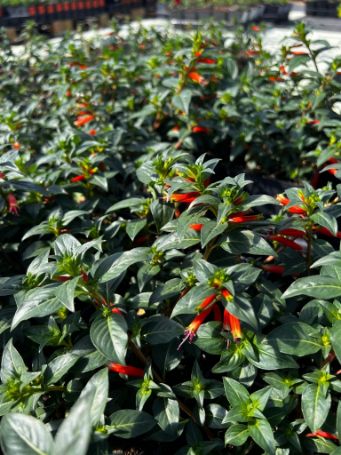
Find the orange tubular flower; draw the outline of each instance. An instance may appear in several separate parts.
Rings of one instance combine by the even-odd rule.
[[[307,213],[305,209],[301,207],[295,205],[288,208],[288,212],[293,214],[306,215]],[[281,194],[280,194],[276,196],[276,200],[283,206],[285,206],[289,204],[290,203],[290,199]]]
[[[336,233],[336,235],[328,229],[324,227],[318,226],[314,226],[312,230],[323,235],[330,237],[335,237],[340,239],[341,237],[341,233],[340,231]]]
[[[236,223],[244,223],[254,221],[256,221],[260,219],[260,215],[235,215],[237,216],[233,216],[229,217],[229,222]]]
[[[74,121],[74,125],[77,127],[80,127],[92,121],[95,117],[95,116],[91,114],[86,114],[88,115],[84,115],[77,117],[78,118]]]
[[[190,224],[189,227],[194,230],[198,232],[200,232],[202,229],[204,225],[199,223],[197,224]]]
[[[216,294],[214,293],[204,299],[200,305],[195,308],[197,312],[198,311],[202,311],[205,310],[208,306],[212,304],[212,303],[216,298]]]
[[[288,52],[292,55],[297,56],[307,56],[309,55],[308,52],[307,52],[303,50],[291,50]]]
[[[316,119],[311,119],[313,120],[310,120],[306,123],[309,125],[316,125],[320,124],[320,120]]]
[[[226,300],[231,301],[233,299],[233,295],[228,290],[224,288],[225,289],[222,289],[221,293]]]
[[[192,129],[192,133],[202,133],[207,134],[209,133],[209,129],[208,128],[203,126],[197,125],[198,126],[193,126]]]
[[[7,197],[8,207],[9,214],[10,213],[15,215],[19,215],[19,209],[16,197],[11,193],[9,193]]]
[[[251,30],[255,32],[260,32],[261,30],[261,29],[258,25],[254,25],[250,27]]]
[[[269,76],[268,79],[270,82],[282,82],[285,80],[282,77],[278,76]]]
[[[288,198],[281,194],[279,194],[276,196],[276,200],[283,206],[289,205],[290,201]]]
[[[259,55],[259,51],[257,50],[251,49],[249,49],[244,52],[245,56],[250,57],[256,56]]]
[[[284,266],[272,264],[263,264],[262,266],[261,264],[261,269],[267,272],[276,274],[281,275],[283,274],[285,270]]]
[[[144,370],[141,370],[143,369],[132,366],[128,366],[112,362],[108,364],[108,369],[113,372],[120,374],[124,374],[133,377],[140,377],[140,378],[144,376]]]
[[[197,72],[193,71],[192,71],[188,73],[188,78],[192,80],[192,81],[197,83],[201,85],[205,84],[206,81],[204,77]]]
[[[95,129],[90,129],[88,132],[89,135],[94,136],[98,133],[97,132]]]
[[[122,315],[123,314],[121,310],[119,308],[115,307],[111,309],[112,314],[118,314]]]
[[[70,181],[72,183],[81,182],[79,181],[84,181],[86,178],[87,177],[83,174],[81,175],[79,175],[71,178]]]
[[[64,282],[69,281],[72,277],[69,275],[57,275],[59,276],[55,276],[54,279],[55,280],[60,282]]]
[[[190,192],[186,193],[182,193],[184,194],[179,193],[175,193],[171,195],[169,200],[172,202],[190,203],[194,201],[200,194],[200,192]]]
[[[271,235],[270,234],[269,239],[277,242],[283,245],[293,249],[297,251],[301,251],[303,248],[302,246],[292,240],[289,239],[280,235]]]
[[[340,440],[339,439],[337,436],[331,433],[321,430],[317,430],[316,432],[310,433],[305,436],[308,437],[320,437],[333,440],[336,441]]]
[[[186,329],[184,333],[184,337],[178,348],[178,350],[180,350],[182,346],[188,339],[190,343],[191,343],[196,334],[196,333],[201,325],[205,320],[208,316],[212,310],[212,306],[207,309],[203,311],[195,317],[188,327]]]
[[[307,213],[305,209],[301,207],[297,206],[292,206],[288,208],[288,212],[293,214],[297,214],[305,216],[307,215]]]
[[[237,341],[241,339],[242,335],[240,320],[224,308],[223,322],[223,326],[224,330],[230,330],[234,341]]]
[[[285,229],[281,229],[278,233],[281,235],[284,235],[293,237],[297,238],[301,238],[306,236],[306,232],[298,229],[292,228],[283,228]]]
[[[197,63],[214,64],[218,61],[216,59],[206,58],[198,58],[197,61]]]

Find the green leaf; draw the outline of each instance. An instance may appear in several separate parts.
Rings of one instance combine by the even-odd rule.
[[[248,428],[250,435],[257,445],[259,445],[266,453],[270,455],[275,454],[277,444],[274,438],[273,433],[271,426],[267,420],[263,419],[258,419],[253,423],[248,424]]]
[[[146,261],[148,256],[150,252],[150,248],[144,247],[140,247],[131,250],[123,252],[119,257],[115,259],[109,268],[100,278],[100,282],[104,283],[118,277],[122,274],[126,272],[127,268],[136,263]]]
[[[55,241],[54,246],[55,254],[58,256],[73,256],[77,254],[77,251],[81,244],[76,238],[69,234],[62,234],[62,235],[58,237]]]
[[[250,434],[249,433],[248,427],[246,425],[238,424],[234,424],[229,427],[225,433],[225,445],[239,446],[243,445],[246,441]]]
[[[141,337],[148,343],[152,345],[156,345],[161,343],[167,343],[182,334],[184,329],[181,325],[174,321],[164,316],[160,315],[154,315],[147,319],[143,325]]]
[[[337,233],[338,227],[336,219],[332,217],[325,212],[316,212],[318,213],[314,213],[311,217],[311,219],[314,223],[326,228],[332,232],[335,236]]]
[[[292,322],[281,325],[269,333],[267,337],[270,343],[272,343],[281,353],[288,354],[300,357],[316,353],[322,348],[321,337],[318,330],[302,322]]]
[[[161,302],[172,297],[179,295],[183,289],[184,285],[181,279],[177,278],[174,278],[160,284],[152,294],[149,300],[151,304],[158,302]]]
[[[114,433],[116,437],[127,439],[134,438],[148,432],[154,427],[156,423],[153,417],[146,412],[127,409],[121,410],[115,412],[111,415],[110,420],[111,424],[106,427],[110,433]]]
[[[194,344],[199,347],[203,351],[215,355],[219,355],[223,351],[226,346],[226,339],[220,335],[222,327],[221,323],[213,321],[205,323],[200,326]]]
[[[330,409],[331,403],[331,398],[330,394],[325,395],[324,388],[319,384],[309,384],[305,386],[302,395],[302,410],[305,420],[312,432],[313,432],[321,428],[327,417]]]
[[[74,302],[75,289],[76,289],[79,279],[79,277],[77,277],[72,279],[65,282],[56,288],[55,295],[58,302],[63,305],[68,309],[73,312],[75,311]]]
[[[145,219],[141,220],[137,219],[139,220],[130,220],[126,225],[126,231],[131,240],[134,240],[137,234],[146,226],[147,222]]]
[[[98,351],[108,359],[108,360],[120,363],[124,363],[127,346],[128,338],[127,332],[128,328],[124,317],[120,314],[113,314],[105,318],[101,315],[97,316],[91,325],[90,330],[90,337],[92,342]]]
[[[25,293],[23,300],[17,310],[13,318],[11,329],[16,328],[20,322],[30,319],[34,317],[44,317],[54,313],[60,308],[61,304],[55,296],[54,297],[55,286],[51,287],[52,286],[47,287],[33,289]]]
[[[21,356],[13,344],[13,340],[11,338],[7,343],[4,349],[2,357],[1,366],[1,380],[4,384],[14,376],[19,376],[25,372],[27,368]]]
[[[192,91],[187,89],[185,89],[178,95],[173,96],[172,101],[174,107],[181,111],[186,113],[186,115],[188,114],[189,110],[189,108],[192,96]]]
[[[341,268],[341,252],[339,251],[334,251],[326,256],[322,257],[312,264],[311,268],[314,268],[327,265],[332,265]]]
[[[91,411],[95,391],[91,388],[86,394],[82,394],[73,406],[69,414],[63,421],[59,428],[55,438],[54,448],[51,455],[60,455],[61,453],[64,455],[86,455],[90,441],[91,431]]]
[[[6,455],[50,455],[53,444],[53,438],[45,425],[39,420],[31,416],[19,413],[12,413],[3,417],[0,428],[0,438],[2,451]]]
[[[203,249],[211,240],[212,240],[216,237],[221,234],[228,228],[228,224],[226,223],[218,223],[218,224],[214,221],[207,221],[204,225],[201,231],[201,245]]]
[[[92,400],[92,404],[90,409],[90,413],[92,426],[94,426],[100,423],[103,414],[108,400],[109,387],[108,368],[106,367],[94,374],[88,382],[82,392],[81,396],[86,395],[92,390],[94,390],[94,395]]]
[[[254,345],[255,349],[258,354],[258,361],[249,356],[249,361],[255,366],[263,370],[273,370],[289,368],[298,368],[298,365],[292,357],[288,355],[281,353],[276,347],[272,345],[271,341],[264,338],[261,341]]]
[[[271,255],[276,256],[276,253],[264,238],[250,230],[244,230],[240,231],[235,231],[228,234],[227,240],[220,245],[226,251],[232,254],[244,254],[267,255],[265,256]]]
[[[238,408],[242,405],[246,405],[248,403],[250,396],[246,388],[237,381],[233,379],[228,377],[224,377],[223,380],[225,392],[227,398],[231,406]]]
[[[122,209],[129,208],[133,208],[141,206],[145,202],[145,198],[139,198],[133,197],[135,198],[129,198],[118,202],[113,205],[108,209],[107,208],[107,213],[108,213]]]
[[[80,358],[70,352],[66,353],[56,357],[49,363],[45,373],[46,375],[46,381],[50,384],[58,382],[73,366],[77,361]]]
[[[290,298],[301,295],[305,295],[319,299],[329,299],[341,296],[341,285],[340,281],[327,276],[309,276],[307,277],[299,278],[289,286],[289,288],[283,293],[283,298]]]
[[[340,363],[341,363],[341,320],[337,320],[330,329],[330,336],[332,345],[335,353]]]

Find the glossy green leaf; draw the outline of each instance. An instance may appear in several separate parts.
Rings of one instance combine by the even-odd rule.
[[[45,425],[39,420],[31,416],[19,413],[13,413],[7,415],[2,419],[0,427],[0,437],[1,447],[4,455],[50,455],[53,447],[53,438]]]

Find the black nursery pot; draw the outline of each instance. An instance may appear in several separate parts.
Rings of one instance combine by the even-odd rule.
[[[337,18],[338,16],[338,3],[336,2],[332,2],[324,0],[311,0],[313,1],[308,1],[306,4],[306,14],[310,16],[332,17]]]
[[[279,23],[288,22],[289,14],[290,11],[292,6],[291,4],[280,4],[276,5],[270,4],[265,4],[264,7],[263,17],[262,19],[267,21],[271,21],[277,23]]]

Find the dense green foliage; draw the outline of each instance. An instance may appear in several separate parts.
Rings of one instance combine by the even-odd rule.
[[[56,45],[33,34],[19,57],[3,38],[1,56],[0,257],[0,331],[3,350],[0,374],[0,440],[4,454],[108,454],[119,448],[136,449],[136,453],[189,454],[339,454],[338,437],[341,432],[340,382],[341,290],[341,255],[339,247],[341,127],[337,104],[340,99],[340,57],[323,65],[320,58],[329,43],[311,42],[304,26],[300,24],[276,56],[264,51],[259,26],[237,31],[233,38],[224,36],[219,25],[211,25],[192,35],[132,28],[126,35],[118,30],[101,40],[65,39]]]

